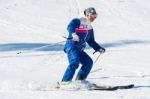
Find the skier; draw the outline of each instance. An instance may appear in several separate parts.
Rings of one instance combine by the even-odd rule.
[[[76,80],[86,80],[87,77],[90,72],[93,65],[93,62],[89,55],[84,51],[85,46],[86,48],[86,43],[94,49],[96,53],[97,52],[103,53],[105,52],[105,48],[102,47],[95,41],[94,36],[94,32],[91,23],[92,22],[96,19],[98,14],[96,12],[95,8],[91,7],[90,7],[86,9],[85,8],[84,13],[85,17],[77,18],[72,19],[70,23],[68,25],[67,29],[69,33],[68,38],[65,45],[64,50],[68,57],[69,65],[66,70],[62,79],[62,83],[64,83],[71,82],[75,73],[76,70],[79,66],[80,63],[82,65],[76,77]]]

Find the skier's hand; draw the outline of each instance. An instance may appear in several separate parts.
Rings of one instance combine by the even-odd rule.
[[[72,40],[75,41],[79,42],[79,37],[76,33],[72,33]]]
[[[102,47],[100,48],[93,53],[94,55],[96,52],[100,52],[102,54],[106,51],[105,48]]]
[[[101,47],[98,51],[102,54],[105,52],[105,48],[103,48]]]

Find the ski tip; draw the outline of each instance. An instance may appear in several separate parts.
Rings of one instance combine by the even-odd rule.
[[[123,86],[118,86],[118,89],[129,89],[135,87],[135,85],[134,84],[131,84]]]
[[[131,84],[127,87],[132,88],[136,86],[133,84]]]
[[[127,89],[132,88],[136,86],[133,84],[130,84],[126,87],[129,88]]]

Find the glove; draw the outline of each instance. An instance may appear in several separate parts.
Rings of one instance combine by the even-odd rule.
[[[102,55],[105,51],[105,48],[103,48],[101,47],[100,49],[96,50],[93,54],[97,53],[95,52],[100,52]]]
[[[102,47],[97,51],[100,52],[102,55],[105,51],[105,48],[102,48]]]
[[[72,33],[72,40],[75,41],[79,42],[79,37],[76,33]]]

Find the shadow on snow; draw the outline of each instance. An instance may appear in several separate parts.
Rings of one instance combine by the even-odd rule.
[[[10,43],[6,44],[0,44],[0,52],[11,51],[26,50],[41,51],[63,51],[64,45],[64,43],[59,43],[61,44],[56,43],[52,44],[46,43]],[[140,40],[118,40],[120,41],[116,41],[114,42],[101,44],[101,46],[106,47],[104,48],[118,47],[127,45],[136,44],[150,44],[150,41]],[[87,47],[87,49],[90,49],[90,47]]]

